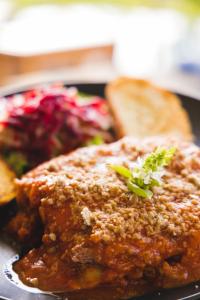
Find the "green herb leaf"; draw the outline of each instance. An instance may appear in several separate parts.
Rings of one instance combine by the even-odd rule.
[[[156,186],[160,186],[160,182],[159,181],[155,179],[151,179],[150,187],[152,188],[152,187]]]
[[[17,176],[21,176],[27,169],[28,167],[28,163],[26,158],[23,154],[19,152],[14,151],[3,155],[5,160],[8,164],[13,170],[16,174]]]
[[[91,102],[92,101],[94,96],[90,95],[86,93],[80,92],[80,90],[77,94],[78,98],[77,98],[79,103],[82,104],[87,104],[87,102]]]
[[[132,176],[132,172],[127,168],[123,166],[119,165],[110,165],[108,166],[122,176],[126,178],[131,178]]]
[[[153,194],[152,191],[151,191],[147,189],[140,188],[140,187],[129,180],[127,183],[127,185],[130,191],[141,197],[146,198],[151,198]]]
[[[152,152],[145,160],[143,166],[144,171],[146,172],[153,171],[153,172],[157,171],[160,167],[167,166],[170,162],[177,148],[173,147],[169,149],[168,150],[163,148],[157,148],[156,151]]]
[[[104,143],[104,141],[101,135],[97,135],[95,136],[86,143],[87,146],[96,145],[100,145]]]
[[[176,150],[177,149],[173,147],[169,149],[158,148],[143,160],[139,158],[138,162],[133,170],[128,169],[123,166],[117,165],[109,165],[113,170],[122,176],[127,179],[127,185],[130,191],[141,197],[146,198],[151,198],[153,194],[152,191],[152,187],[161,185],[161,178],[163,175],[163,168],[169,164]]]

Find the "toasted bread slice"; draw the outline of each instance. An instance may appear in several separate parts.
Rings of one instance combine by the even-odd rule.
[[[190,121],[186,111],[184,110],[178,97],[171,93],[155,86],[148,81],[123,77],[118,79],[117,79],[107,85],[106,90],[106,95],[115,120],[116,132],[119,138],[125,135],[131,135],[137,137],[143,137],[155,135],[175,135],[185,139],[186,140],[191,140],[193,139]]]
[[[16,178],[15,174],[11,171],[5,162],[1,159],[0,160],[0,206],[5,204],[15,198],[15,188],[14,179]]]

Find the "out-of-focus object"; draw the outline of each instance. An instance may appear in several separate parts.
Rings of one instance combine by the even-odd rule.
[[[14,178],[16,177],[14,173],[10,170],[6,163],[1,159],[0,160],[0,205],[3,205],[7,203],[12,200],[15,196],[15,191]]]
[[[1,83],[7,83],[6,78],[20,74],[34,73],[40,71],[67,69],[68,67],[107,62],[111,62],[113,47],[112,32],[116,18],[114,12],[90,5],[68,5],[64,6],[48,5],[39,5],[37,6],[29,7],[17,13],[14,18],[3,24],[0,33],[0,79]]]
[[[12,12],[12,4],[10,0],[0,0],[0,22],[5,21],[8,17],[9,19],[9,17]]]
[[[177,40],[175,44],[172,48],[171,58],[173,59],[173,63],[170,68],[164,70],[162,67],[164,60],[167,65],[167,52],[160,61],[161,63],[157,70],[152,77],[153,81],[157,84],[180,94],[187,95],[196,99],[200,99],[200,18],[196,19],[190,20],[190,22],[181,36]]]
[[[175,59],[176,63],[180,69],[184,72],[192,74],[200,75],[200,19],[193,21],[193,22],[183,38],[177,45],[175,48]]]
[[[121,78],[117,79],[109,84],[106,89],[106,95],[111,107],[115,120],[116,127],[119,137],[126,135],[131,135],[137,137],[143,137],[155,135],[176,135],[188,140],[192,140],[192,135],[191,126],[188,115],[181,105],[179,99],[173,94],[157,87],[147,81],[124,77]]]
[[[114,54],[114,61],[118,70],[120,70],[120,74],[131,76],[145,78],[150,78],[155,73],[164,73],[172,67],[173,63],[173,52],[174,46],[183,36],[188,25],[187,18],[183,15],[173,10],[137,8],[139,9],[131,10],[129,13],[120,24],[117,34],[116,45],[116,50]]]
[[[30,6],[18,11],[1,26],[0,31],[0,55],[0,93],[8,93],[13,90],[26,88],[42,82],[62,81],[71,83],[84,82],[105,82],[113,79],[118,75],[131,76],[152,80],[165,88],[181,94],[185,94],[198,98],[200,94],[199,85],[199,69],[196,63],[200,52],[198,48],[188,51],[188,47],[193,49],[199,42],[199,26],[198,20],[192,24],[186,16],[171,9],[156,9],[140,8],[124,10],[108,5],[80,5],[42,5]],[[183,46],[177,47],[177,54],[173,51],[181,42]],[[192,40],[193,46],[186,45]],[[188,31],[188,37],[182,42]],[[191,24],[194,28],[191,33]],[[112,51],[114,55],[112,60]]]
[[[0,53],[0,84],[5,83],[10,76],[14,76],[27,73],[31,73],[44,70],[49,71],[47,70],[61,69],[74,66],[78,66],[82,64],[90,63],[98,61],[110,61],[112,57],[113,47],[110,43],[110,45],[104,45],[95,47],[91,47],[80,49],[69,50],[45,53],[28,55],[24,55],[4,53]]]

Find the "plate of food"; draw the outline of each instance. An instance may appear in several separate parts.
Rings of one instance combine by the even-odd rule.
[[[51,299],[88,300],[153,299],[157,300],[200,299],[200,236],[200,148],[200,128],[199,124],[200,104],[198,100],[171,93],[155,86],[151,82],[123,77],[106,84],[77,84],[72,86],[60,84],[50,84],[3,96],[0,100],[0,224],[1,228],[0,245],[0,298],[15,300]]]

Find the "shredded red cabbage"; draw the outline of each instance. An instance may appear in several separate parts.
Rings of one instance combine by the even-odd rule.
[[[34,157],[40,155],[41,160],[45,160],[58,154],[67,152],[83,144],[96,135],[101,135],[105,141],[110,141],[111,137],[108,131],[111,127],[111,121],[106,102],[101,98],[96,96],[86,97],[80,96],[75,88],[66,88],[60,85],[52,85],[50,86],[42,87],[17,95],[0,99],[0,126],[5,130],[7,130],[7,134],[12,134],[13,143],[8,137],[10,148],[16,149],[29,154]],[[6,134],[3,142],[6,146]]]

